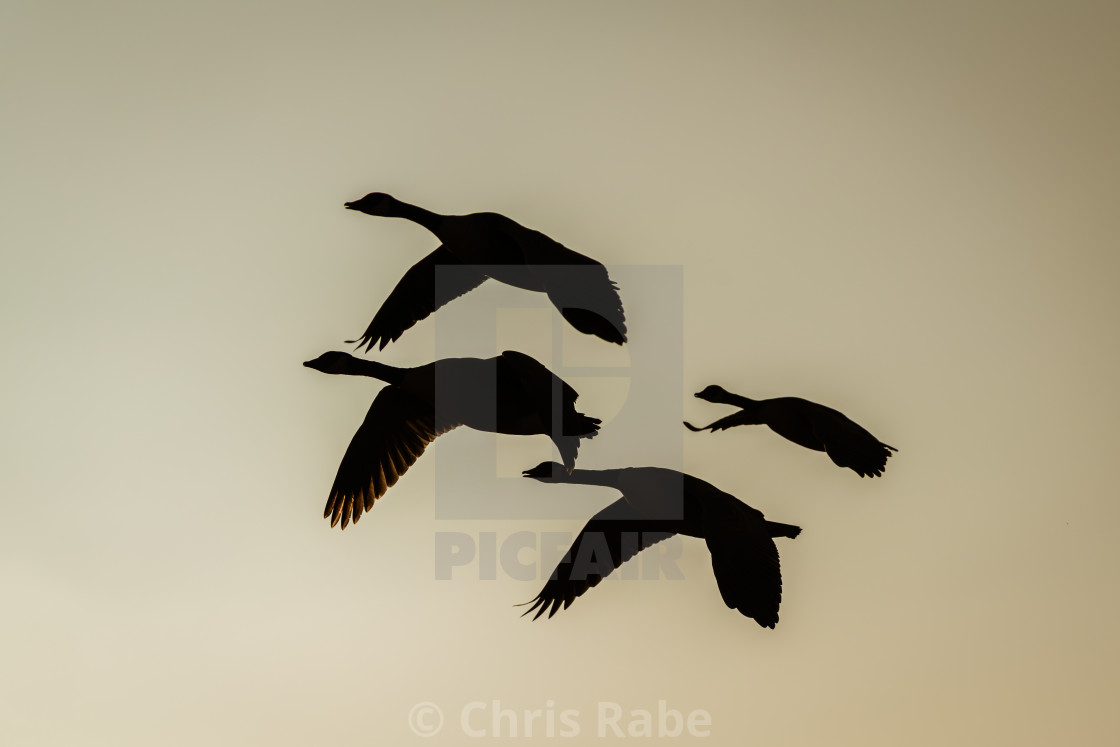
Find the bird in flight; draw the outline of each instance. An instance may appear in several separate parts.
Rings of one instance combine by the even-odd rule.
[[[880,441],[865,429],[837,410],[800,398],[790,397],[756,400],[731,393],[715,384],[694,395],[709,402],[734,405],[742,409],[706,426],[698,427],[685,421],[684,426],[693,431],[716,431],[742,425],[766,424],[778,434],[795,443],[809,449],[826,452],[837,466],[849,468],[861,476],[880,476],[885,469],[887,460],[897,449]]]
[[[334,527],[341,519],[343,530],[350,521],[357,522],[421,455],[428,444],[440,435],[461,425],[485,432],[519,435],[547,434],[557,446],[567,471],[573,469],[581,439],[594,438],[602,421],[575,411],[576,391],[535,359],[517,351],[506,351],[492,359],[448,358],[414,368],[395,367],[332,350],[303,365],[325,373],[373,377],[389,383],[378,393],[343,456],[323,512]],[[559,414],[560,423],[553,422],[554,412]]]
[[[550,618],[562,607],[567,609],[576,599],[641,550],[676,534],[703,538],[711,554],[713,570],[724,604],[757,622],[762,627],[773,628],[777,623],[782,590],[779,556],[773,537],[797,538],[801,527],[766,520],[763,513],[700,479],[674,470],[651,467],[569,471],[557,463],[544,462],[522,474],[545,483],[570,483],[611,487],[621,492],[623,496],[592,517],[577,537],[551,576],[524,615],[535,611],[534,620],[547,611]]]
[[[406,272],[376,314],[361,338],[349,341],[369,351],[376,345],[381,349],[442,306],[476,288],[489,278],[523,289],[545,293],[566,320],[579,331],[619,345],[626,343],[625,315],[617,287],[602,264],[500,214],[487,212],[459,215],[441,215],[381,193],[370,193],[358,200],[345,203],[345,208],[370,215],[405,218],[426,228],[443,243]]]

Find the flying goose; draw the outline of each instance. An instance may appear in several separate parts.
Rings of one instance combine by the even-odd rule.
[[[766,424],[775,432],[789,440],[806,448],[826,452],[837,466],[850,468],[861,476],[880,476],[885,469],[887,459],[896,448],[881,442],[866,430],[837,410],[800,398],[790,397],[756,400],[731,393],[713,384],[694,395],[709,402],[739,406],[741,410],[703,427],[696,427],[685,421],[684,426],[693,431],[711,430],[716,431],[742,425]]]
[[[341,518],[343,530],[350,521],[357,522],[420,456],[428,444],[443,433],[462,425],[481,431],[519,435],[543,434],[552,437],[567,470],[572,470],[581,438],[593,438],[601,421],[575,411],[576,391],[535,359],[517,351],[506,351],[493,359],[451,358],[412,368],[399,368],[332,350],[303,365],[325,373],[375,377],[388,383],[376,396],[361,426],[356,431],[341,461],[323,513],[330,517],[332,528]],[[562,423],[553,428],[553,411],[560,413]]]
[[[616,284],[610,280],[605,266],[556,242],[544,234],[528,228],[500,214],[488,212],[459,215],[441,215],[401,201],[383,193],[371,193],[358,200],[345,203],[345,208],[376,216],[402,217],[429,229],[443,244],[408,270],[375,315],[364,334],[355,342],[369,351],[376,344],[382,349],[419,321],[451,301],[478,287],[488,278],[531,291],[544,292],[566,320],[579,331],[621,345],[626,341],[625,317]]]
[[[523,476],[541,481],[607,486],[619,490],[623,496],[591,518],[546,583],[524,615],[535,611],[534,621],[547,610],[550,617],[573,601],[641,550],[675,534],[704,538],[712,557],[713,570],[725,605],[756,621],[760,626],[772,628],[777,624],[782,589],[779,556],[772,537],[797,537],[801,527],[767,521],[762,513],[701,479],[672,470],[652,467],[566,471],[560,464],[545,462],[524,472]]]

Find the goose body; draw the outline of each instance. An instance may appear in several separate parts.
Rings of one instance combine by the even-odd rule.
[[[328,352],[303,365],[326,373],[365,376],[381,379],[389,384],[379,392],[342,458],[323,513],[335,525],[341,520],[343,530],[350,521],[356,522],[402,476],[436,437],[459,426],[503,434],[550,436],[559,450],[566,469],[572,470],[581,439],[596,436],[600,420],[575,411],[576,391],[532,357],[515,351],[507,351],[491,359],[449,358],[413,368],[399,368],[337,352]],[[554,428],[553,413],[558,411],[562,421]],[[554,398],[558,398],[559,408],[553,408]]]
[[[575,470],[569,473],[561,465],[547,462],[525,472],[524,476],[546,482],[577,483],[613,487],[622,493],[622,497],[591,517],[525,614],[536,611],[535,620],[547,611],[549,617],[572,602],[641,550],[676,534],[703,538],[712,556],[713,571],[725,605],[756,621],[760,626],[772,628],[777,624],[782,590],[779,555],[772,537],[797,537],[801,527],[767,521],[762,513],[699,478],[669,469],[648,467],[601,470]]]
[[[797,444],[809,449],[826,452],[836,465],[851,469],[861,476],[880,476],[885,469],[887,460],[896,449],[880,441],[865,429],[837,410],[798,397],[785,397],[755,400],[728,392],[720,387],[713,385],[694,395],[707,401],[738,406],[741,410],[703,427],[696,427],[685,421],[685,426],[693,431],[716,431],[742,425],[765,424],[776,433]]]
[[[371,193],[357,201],[345,203],[346,208],[371,215],[406,218],[428,229],[443,243],[409,270],[398,283],[357,342],[368,351],[375,345],[382,349],[408,329],[444,305],[479,286],[489,278],[530,291],[546,293],[565,319],[577,330],[620,345],[626,341],[625,317],[617,288],[602,264],[562,245],[542,233],[525,227],[505,216],[490,212],[461,215],[443,215],[403,202],[383,193]]]

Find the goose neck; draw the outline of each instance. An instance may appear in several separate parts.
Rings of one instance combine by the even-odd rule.
[[[620,469],[595,470],[575,469],[564,481],[581,484],[594,485],[617,488]]]
[[[394,216],[404,218],[424,227],[438,236],[438,230],[443,219],[443,216],[418,206],[396,200]]]
[[[405,369],[392,366],[376,361],[364,359],[353,358],[346,373],[353,375],[365,376],[378,379],[391,384],[399,384],[404,375]]]

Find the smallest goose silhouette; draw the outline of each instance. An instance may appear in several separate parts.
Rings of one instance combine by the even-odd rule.
[[[778,434],[795,443],[809,449],[826,452],[836,465],[851,469],[862,477],[880,476],[885,469],[887,460],[897,449],[880,441],[868,431],[837,410],[798,397],[785,397],[757,400],[731,393],[716,385],[710,385],[694,396],[710,402],[739,406],[741,410],[703,427],[696,427],[685,420],[684,425],[694,432],[706,430],[715,431],[727,429],[735,426],[765,424]]]

